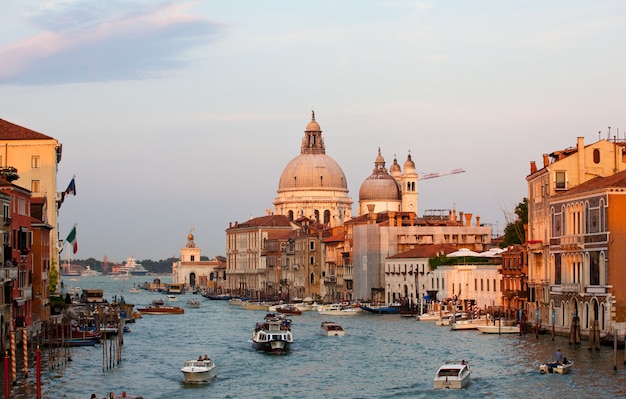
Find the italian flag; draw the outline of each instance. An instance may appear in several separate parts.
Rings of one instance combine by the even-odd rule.
[[[66,239],[67,244],[68,243],[72,246],[73,252],[75,255],[77,253],[78,249],[78,245],[76,235],[76,227],[75,225],[69,234]]]

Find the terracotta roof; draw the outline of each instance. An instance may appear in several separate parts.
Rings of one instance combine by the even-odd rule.
[[[345,241],[345,234],[343,233],[340,233],[333,235],[323,240],[323,242],[341,242]]]
[[[553,198],[557,199],[563,197],[573,194],[584,193],[584,192],[613,187],[619,187],[623,188],[626,187],[626,171],[622,171],[606,177],[598,176],[569,190],[562,193],[556,194]]]
[[[283,215],[271,215],[250,219],[245,222],[241,223],[237,223],[231,228],[239,228],[262,227],[290,227],[291,223],[287,217]]]
[[[46,135],[21,126],[7,121],[0,118],[0,140],[43,140],[54,139],[51,137]]]
[[[432,258],[437,256],[442,253],[447,254],[454,252],[458,249],[452,245],[446,244],[430,244],[428,245],[421,245],[417,247],[407,251],[388,257],[387,259],[412,258]]]

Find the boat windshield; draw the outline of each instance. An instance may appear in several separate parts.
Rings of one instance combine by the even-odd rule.
[[[438,375],[442,377],[454,376],[458,376],[460,370],[458,369],[441,369]]]

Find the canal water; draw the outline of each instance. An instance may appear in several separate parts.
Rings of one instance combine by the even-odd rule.
[[[44,370],[42,391],[45,398],[89,399],[92,392],[103,398],[111,391],[142,396],[147,399],[194,398],[561,398],[626,398],[626,370],[623,351],[617,351],[617,361],[613,349],[589,350],[587,340],[578,345],[569,345],[566,338],[547,335],[493,335],[470,331],[456,331],[396,315],[377,315],[363,314],[352,317],[330,317],[311,312],[292,317],[294,338],[292,352],[286,355],[269,355],[252,350],[251,338],[255,323],[262,320],[265,312],[242,309],[225,301],[211,301],[199,295],[180,295],[177,304],[187,309],[183,315],[147,315],[130,325],[131,333],[125,333],[121,364],[103,372],[103,349],[101,345],[72,349],[72,361],[51,371]],[[146,291],[132,293],[128,291],[133,285],[152,280],[150,276],[132,277],[125,281],[106,276],[64,280],[65,287],[102,288],[110,301],[115,294],[140,307],[158,298],[165,299],[165,294]],[[473,369],[471,383],[462,391],[434,390],[432,379],[439,366],[446,360],[467,360]],[[180,370],[185,360],[208,354],[217,365],[217,378],[207,385],[186,385]],[[539,374],[538,366],[560,348],[575,362],[570,375]],[[339,322],[347,332],[344,337],[321,336],[320,323],[328,320]],[[12,398],[33,398],[34,387],[17,386],[12,389]],[[199,308],[186,307],[186,301],[194,296],[202,301]],[[34,377],[25,381],[34,385]]]

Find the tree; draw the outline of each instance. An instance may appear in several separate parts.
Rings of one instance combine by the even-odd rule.
[[[524,226],[528,223],[528,198],[523,198],[522,202],[518,203],[515,209],[515,213],[517,217],[516,220],[512,221],[507,216],[507,221],[508,223],[505,228],[503,241],[501,245],[503,247],[516,244],[522,244],[525,240],[525,230]]]

